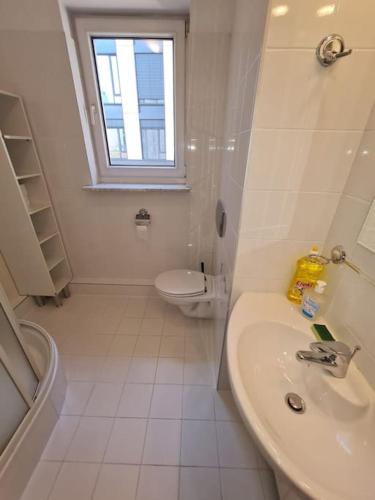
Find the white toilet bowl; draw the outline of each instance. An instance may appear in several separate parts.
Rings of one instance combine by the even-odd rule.
[[[178,306],[183,314],[186,316],[198,318],[211,318],[213,314],[213,303],[215,296],[215,282],[214,277],[200,272],[189,270],[173,270],[159,274],[155,280],[155,287],[160,297],[168,303]]]

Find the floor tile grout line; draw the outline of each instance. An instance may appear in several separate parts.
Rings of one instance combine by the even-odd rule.
[[[58,469],[58,471],[53,481],[49,492],[47,496],[46,500],[49,500],[50,499],[55,486],[58,478],[60,474],[64,464],[64,461],[60,461],[60,465]],[[40,465],[40,460],[39,463]],[[35,472],[35,469],[34,470]]]
[[[146,443],[147,436],[149,425],[149,418],[147,418],[147,422],[146,429],[143,442],[142,450],[140,459],[139,470],[137,481],[135,496],[135,500],[137,499],[139,486],[141,474],[143,463],[144,454]],[[150,414],[151,408],[151,404],[153,396],[155,383],[153,386],[152,392],[150,405],[149,412]]]
[[[179,464],[181,465],[171,464],[160,464],[156,463],[152,464],[144,464],[130,461],[128,462],[111,462],[103,461],[77,460],[41,460],[41,462],[60,463],[96,464],[97,465],[133,465],[137,466],[139,465],[157,467],[178,467],[185,468],[208,469],[237,470],[246,471],[259,471],[271,472],[267,469],[255,467],[248,467],[211,465],[187,465]],[[139,420],[147,420],[141,418]]]
[[[91,496],[91,498],[93,498],[98,482],[101,471],[103,467],[106,452],[108,448],[111,437],[115,423],[115,417],[112,418],[112,423],[111,427],[106,444],[104,448],[101,462],[99,462],[100,464],[96,477],[94,485]]]
[[[177,499],[180,500],[181,494],[181,481],[182,461],[182,455],[183,435],[183,419],[182,417],[180,420],[180,437],[179,458],[179,463],[178,478],[178,482],[177,486],[178,488],[177,495]],[[183,387],[184,387],[182,384],[182,389],[181,410],[181,416],[183,417],[183,395],[184,391]]]
[[[216,446],[217,454],[217,460],[219,471],[219,482],[220,494],[221,500],[224,500],[223,494],[223,490],[221,476],[220,468],[221,466],[220,460],[219,445],[218,429],[217,427],[215,403],[215,393],[214,396],[214,402],[213,400],[214,406],[214,415],[215,421],[214,419],[215,431]]]

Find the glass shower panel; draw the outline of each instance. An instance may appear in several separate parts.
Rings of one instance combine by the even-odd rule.
[[[6,369],[1,360],[0,361],[0,455],[24,418],[29,409],[29,408],[19,392],[15,384]]]
[[[17,376],[17,380],[26,392],[30,399],[32,399],[38,387],[38,379],[15,333],[11,324],[8,319],[2,306],[0,306],[0,345],[11,362],[11,366],[9,367]],[[1,401],[5,401],[4,399],[0,399],[0,405]]]

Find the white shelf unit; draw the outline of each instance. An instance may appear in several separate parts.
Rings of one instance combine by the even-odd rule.
[[[35,296],[40,304],[42,297],[54,297],[57,305],[61,303],[59,295],[62,290],[68,296],[68,285],[71,280],[71,273],[67,258],[34,142],[22,100],[19,96],[0,90],[0,249],[5,259],[20,294]]]

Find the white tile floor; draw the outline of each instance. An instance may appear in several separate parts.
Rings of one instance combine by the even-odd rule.
[[[195,321],[182,316],[177,309],[170,307],[153,297],[147,298],[100,295],[72,295],[59,310],[49,304],[42,308],[34,308],[26,317],[44,326],[55,337],[68,383],[66,399],[62,413],[38,466],[21,500],[272,500],[277,498],[273,476],[243,426],[229,391],[216,392]]]

